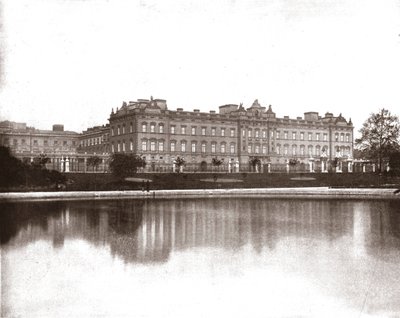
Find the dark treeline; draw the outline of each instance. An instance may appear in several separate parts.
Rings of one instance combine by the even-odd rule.
[[[23,162],[12,155],[9,148],[0,146],[0,188],[7,190],[8,188],[21,187],[46,187],[65,183],[66,179],[62,174],[54,170],[48,170],[45,168],[46,158],[41,156],[34,158],[33,162]]]

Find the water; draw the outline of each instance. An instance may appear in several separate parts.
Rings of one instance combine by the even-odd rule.
[[[235,199],[201,199],[195,200],[167,200],[141,201],[137,200],[46,202],[1,204],[1,251],[2,317],[400,317],[400,210],[398,201],[346,201]]]

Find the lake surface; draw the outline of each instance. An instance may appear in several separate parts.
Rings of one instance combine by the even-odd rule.
[[[2,317],[400,317],[400,212],[399,201],[293,200],[276,200],[226,198],[222,199],[77,201],[16,203],[0,203]]]

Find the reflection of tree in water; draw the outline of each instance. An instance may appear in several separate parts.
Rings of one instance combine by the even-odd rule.
[[[29,226],[39,226],[43,231],[47,231],[48,227],[48,218],[58,218],[65,205],[65,202],[53,201],[30,202],[8,203],[0,203],[0,241],[2,245],[7,243],[23,229],[25,229]]]
[[[230,250],[237,250],[249,243],[258,253],[266,248],[273,249],[280,240],[290,237],[329,241],[353,234],[355,205],[353,201],[323,200],[265,200],[257,198],[241,199],[218,199],[162,200],[112,200],[57,202],[10,203],[2,205],[1,222],[1,243],[5,244],[18,234],[16,244],[21,244],[40,239],[47,239],[53,242],[53,247],[62,247],[65,239],[83,239],[97,246],[110,246],[112,254],[121,257],[128,262],[162,262],[168,260],[171,251],[195,248],[222,248]],[[365,203],[372,211],[381,210],[381,213],[359,213],[357,217],[367,218],[371,214],[371,234],[361,238],[372,254],[378,247],[395,245],[399,237],[399,214],[396,206],[389,202],[375,202]],[[364,226],[364,224],[357,221],[358,226]]]

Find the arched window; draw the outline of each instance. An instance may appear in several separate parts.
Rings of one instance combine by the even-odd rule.
[[[235,145],[236,144],[232,143],[230,145],[230,152],[231,154],[235,153]]]
[[[221,153],[225,153],[226,151],[226,144],[225,143],[221,143],[220,147]]]
[[[216,153],[216,142],[212,142],[211,145],[211,151],[212,153]]]
[[[150,151],[154,152],[155,150],[156,152],[156,141],[155,140],[151,140],[150,143]]]
[[[144,122],[142,124],[142,132],[145,132],[143,133],[147,132],[147,124],[148,123]]]
[[[186,152],[186,141],[181,141],[181,152]]]
[[[308,154],[311,158],[313,155],[313,147],[314,146],[310,145],[308,147]]]
[[[142,140],[141,145],[142,152],[143,151],[147,151],[147,140]]]
[[[201,148],[201,152],[204,153],[206,153],[206,142],[202,142]]]

